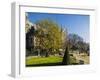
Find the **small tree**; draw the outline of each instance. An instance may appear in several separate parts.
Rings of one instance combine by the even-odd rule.
[[[69,54],[68,45],[65,50],[64,57],[63,58],[63,62],[61,62],[65,65],[71,64],[70,63],[70,58]]]

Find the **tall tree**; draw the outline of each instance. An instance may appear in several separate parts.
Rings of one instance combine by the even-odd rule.
[[[49,52],[47,53],[54,54],[52,53],[57,53],[57,52],[62,46],[62,37],[61,39],[62,36],[61,29],[59,25],[52,20],[47,19],[43,19],[43,20],[38,21],[35,23],[39,26],[40,26],[38,30],[38,34],[36,35],[40,36],[37,38],[39,38],[41,43],[40,43],[42,50],[44,48],[45,49]]]

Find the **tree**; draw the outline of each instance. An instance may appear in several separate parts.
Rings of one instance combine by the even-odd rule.
[[[80,53],[83,52],[87,53],[89,56],[89,44],[85,42],[81,42],[81,41],[77,43],[77,47],[78,47]]]
[[[78,50],[80,52],[78,53],[84,52],[88,54],[89,54],[89,44],[83,41],[83,38],[79,36],[76,34],[69,34],[68,38],[69,48],[72,50]]]
[[[69,54],[68,45],[65,50],[65,51],[62,64],[65,65],[71,64],[70,63],[70,58]]]
[[[79,51],[79,54],[84,51],[84,42],[82,41],[78,41],[76,46]]]
[[[78,47],[79,45],[78,44],[79,42],[83,42],[83,39],[79,36],[76,34],[69,34],[68,37],[69,48],[72,50],[76,50],[80,47]]]
[[[46,49],[47,53],[46,55],[48,55],[48,53],[51,54],[57,53],[58,50],[59,52],[59,50],[62,46],[62,41],[61,37],[62,37],[61,29],[59,25],[53,21],[48,19],[45,19],[38,21],[35,23],[39,26],[37,32],[38,32],[37,35],[38,38],[36,39],[40,39],[40,43],[39,41],[40,44],[39,44],[41,48],[42,49]]]

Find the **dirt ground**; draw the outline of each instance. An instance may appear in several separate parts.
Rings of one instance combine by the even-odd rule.
[[[84,61],[84,64],[89,64],[90,62],[90,55],[89,57],[86,53],[76,54],[78,53],[73,53],[73,55],[76,59],[79,64],[79,61]]]

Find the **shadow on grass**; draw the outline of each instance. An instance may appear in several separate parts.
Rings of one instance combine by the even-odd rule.
[[[63,65],[62,62],[58,62],[60,63],[49,63],[39,64],[27,65],[25,66],[28,67],[36,67],[39,66],[37,67],[42,66],[59,66]]]
[[[48,66],[62,66],[66,65],[61,62],[58,63],[50,63],[38,64],[26,65],[26,67],[35,67]],[[73,64],[68,64],[71,65],[79,65],[79,63],[71,63]]]

